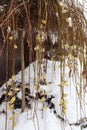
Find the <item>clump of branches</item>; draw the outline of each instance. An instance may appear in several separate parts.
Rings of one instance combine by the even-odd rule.
[[[18,61],[21,65],[22,73],[22,90],[23,88],[22,95],[23,100],[22,107],[22,111],[24,111],[25,105],[25,87],[24,89],[25,83],[25,74],[24,72],[25,66],[30,65],[31,61],[37,60],[37,65],[34,66],[35,82],[37,86],[37,93],[39,88],[39,82],[42,80],[46,81],[47,63],[47,62],[44,63],[45,65],[44,73],[42,75],[41,65],[43,61],[43,58],[49,59],[51,60],[60,62],[61,70],[60,78],[61,80],[61,85],[60,83],[61,89],[61,99],[63,102],[63,104],[65,100],[64,97],[64,83],[63,75],[65,72],[66,63],[69,68],[69,75],[70,79],[72,76],[74,82],[80,103],[81,109],[82,107],[82,101],[86,87],[85,88],[83,84],[84,84],[84,76],[86,80],[86,85],[87,87],[87,44],[86,46],[87,38],[86,34],[87,30],[87,20],[85,19],[84,12],[84,8],[77,2],[76,4],[74,0],[67,1],[69,0],[60,0],[62,1],[54,0],[13,0],[9,1],[5,0],[4,1],[0,1],[1,2],[0,9],[0,26],[2,38],[2,43],[0,46],[0,57],[1,59],[4,49],[6,49],[6,85],[8,88],[9,70],[9,56],[11,53],[11,55],[10,59],[12,60],[11,73],[12,81],[12,85],[14,89],[13,93],[15,94],[15,88],[14,84],[15,80],[15,75],[16,71],[15,67]],[[60,106],[62,107],[61,108],[62,113],[64,116],[66,109],[64,105],[64,104]],[[29,85],[30,83],[30,66],[29,68]],[[80,68],[78,71],[78,64],[77,66],[79,60]],[[79,83],[79,87],[78,89],[78,84],[76,80],[77,78]],[[20,51],[20,55],[18,57],[18,55]],[[10,47],[10,52],[9,50]],[[28,63],[27,65],[25,64]],[[6,107],[7,109],[7,104]],[[13,113],[14,115],[14,110]]]

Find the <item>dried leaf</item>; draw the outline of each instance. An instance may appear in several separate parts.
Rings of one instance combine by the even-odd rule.
[[[36,37],[37,42],[38,41],[40,41],[40,36],[38,34]]]
[[[16,92],[20,90],[19,88],[15,87],[15,89],[14,89]]]
[[[65,110],[64,108],[62,112],[66,115],[66,108]]]
[[[14,106],[14,104],[13,104],[9,106],[8,105],[7,110],[13,110]]]
[[[44,79],[46,79],[46,74],[44,74]]]
[[[12,96],[13,94],[13,92],[11,90],[9,93],[8,91],[8,96]]]
[[[39,45],[37,45],[34,49],[35,51],[39,50]]]
[[[64,99],[65,98],[69,95],[65,93],[63,95]]]
[[[7,87],[8,87],[12,84],[10,82],[7,82]]]
[[[46,91],[43,93],[46,95],[50,94]]]
[[[47,106],[43,106],[43,110],[47,110]]]
[[[65,49],[69,49],[69,44],[65,44]]]
[[[8,119],[10,120],[14,120],[15,116],[13,115]]]
[[[26,86],[24,87],[29,89],[29,85],[24,85]]]
[[[65,86],[68,87],[68,81],[63,81],[59,84],[58,85],[58,86],[63,87]]]
[[[10,104],[13,104],[15,102],[16,98],[17,97],[12,97],[10,101]]]
[[[61,1],[60,1],[58,2],[61,7],[64,8],[67,6]]]
[[[61,99],[59,105],[62,106],[64,101],[62,100],[64,99]]]
[[[40,86],[38,90],[41,91],[44,89],[41,87]]]
[[[43,98],[39,100],[42,102],[46,101],[45,100],[45,97],[41,97]]]
[[[66,105],[67,105],[68,102],[67,99],[64,99],[64,100],[63,104]]]
[[[17,49],[18,48],[16,44],[14,44],[14,48]]]
[[[41,20],[42,25],[43,24],[46,24],[46,20]]]
[[[12,75],[12,79],[14,82],[16,78],[15,75]]]
[[[13,36],[10,36],[9,39],[10,40],[12,41],[13,40]]]
[[[68,10],[64,9],[62,10],[62,14],[64,14],[68,12]]]
[[[15,111],[14,113],[14,117],[17,117],[18,115]]]
[[[14,121],[12,124],[12,128],[13,128],[17,125],[16,124]]]
[[[68,57],[70,60],[74,60],[74,56],[70,53],[69,52]]]

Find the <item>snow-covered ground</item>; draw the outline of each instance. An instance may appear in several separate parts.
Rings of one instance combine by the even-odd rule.
[[[47,73],[45,76],[47,84],[48,85],[40,85],[40,90],[45,90],[48,94],[49,96],[52,95],[56,98],[53,98],[52,101],[54,103],[56,112],[58,112],[55,114],[53,110],[54,109],[49,109],[49,107],[44,107],[43,111],[42,112],[43,104],[39,99],[38,101],[33,103],[33,107],[32,110],[26,108],[24,112],[22,114],[20,109],[16,109],[15,111],[16,115],[14,120],[16,125],[14,129],[15,130],[54,130],[81,130],[81,125],[74,125],[77,121],[78,120],[82,119],[80,118],[83,117],[84,119],[84,110],[82,114],[82,110],[81,112],[82,116],[81,117],[80,112],[80,107],[79,100],[77,100],[77,97],[76,88],[73,84],[72,78],[71,80],[69,77],[69,69],[70,68],[66,67],[65,72],[65,80],[68,81],[68,86],[65,87],[63,92],[67,94],[66,98],[67,102],[67,110],[66,114],[65,119],[62,119],[60,108],[60,88],[62,87],[59,87],[60,81],[60,63],[47,60]],[[36,65],[36,62],[35,62],[30,65],[30,81],[31,93],[34,93],[35,89],[34,87],[33,89],[34,81],[34,65]],[[1,113],[0,116],[0,130],[5,130],[5,122],[6,120],[5,113]],[[10,119],[11,115],[12,117],[12,113],[9,109],[8,111],[7,130],[12,130],[12,122]],[[29,81],[29,68],[28,66],[25,70],[25,82],[28,83]],[[16,76],[16,81],[20,82],[21,80],[21,72],[19,72]],[[0,106],[0,111],[5,110],[6,106],[5,102],[3,102]],[[0,89],[0,95],[4,94],[3,88],[5,88],[5,83]],[[42,66],[42,70],[43,72],[44,65],[44,59]],[[87,113],[87,107],[85,104],[85,112],[86,113]],[[19,96],[21,99],[21,95],[19,92]],[[84,130],[87,130],[87,128],[84,128]],[[9,83],[11,80],[10,78]],[[86,118],[86,114],[85,113],[85,115]],[[70,125],[71,123],[72,125]],[[77,80],[78,82],[78,79]],[[60,116],[57,116],[58,115]]]

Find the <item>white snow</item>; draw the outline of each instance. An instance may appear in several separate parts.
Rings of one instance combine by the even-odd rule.
[[[65,80],[69,80],[68,81],[69,86],[64,88],[64,92],[68,94],[68,95],[66,98],[68,102],[67,108],[67,112],[66,117],[64,122],[54,114],[53,111],[48,108],[44,109],[43,112],[41,111],[43,106],[41,102],[38,100],[35,105],[35,101],[33,104],[33,108],[32,110],[28,110],[26,109],[24,113],[21,113],[19,109],[16,109],[15,111],[18,115],[15,119],[16,126],[15,126],[14,130],[51,130],[79,130],[81,129],[80,126],[69,125],[69,124],[76,123],[77,119],[80,119],[80,108],[79,101],[78,101],[76,102],[77,97],[76,90],[75,86],[73,85],[72,78],[70,82],[69,75],[69,71],[68,67],[66,67],[65,72]],[[52,95],[56,96],[55,97],[52,101],[55,105],[55,109],[56,109],[58,115],[61,115],[60,106],[59,107],[60,99],[60,88],[58,85],[60,82],[60,63],[47,60],[47,69],[46,82],[49,83],[50,81],[50,84],[40,86],[42,90],[46,90],[47,91],[49,96]],[[33,91],[32,86],[33,88],[34,80],[34,68],[33,66],[38,62],[35,62],[30,65],[30,78],[31,90]],[[5,130],[5,114],[0,114],[0,130]],[[12,114],[12,112],[8,110],[8,121],[7,130],[12,130],[11,123],[12,125],[12,121],[10,120],[9,119]],[[28,66],[25,70],[25,80],[27,84],[29,81],[29,68]],[[21,80],[21,72],[19,72],[16,76],[16,79],[19,83]],[[4,108],[5,110],[5,103],[4,101],[0,107],[0,111],[2,111]],[[0,93],[4,92],[2,88],[0,88]],[[85,106],[85,114],[87,111],[87,106]],[[20,91],[18,97],[21,98],[21,94]],[[43,71],[43,64],[42,66],[42,73]],[[3,88],[5,88],[5,84],[4,83]],[[78,115],[77,117],[77,113],[78,111]],[[10,78],[9,83],[11,80]],[[66,127],[65,128],[65,129],[62,128]],[[87,128],[84,129],[87,130]],[[78,104],[76,103],[78,102]],[[76,106],[78,105],[78,107]],[[63,125],[65,126],[62,126]]]

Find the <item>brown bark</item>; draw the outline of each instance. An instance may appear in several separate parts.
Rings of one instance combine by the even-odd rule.
[[[24,57],[24,44],[23,35],[23,31],[20,31],[20,36],[21,50],[21,73],[22,87],[22,113],[24,111],[25,107],[25,73],[24,68],[25,70]]]

